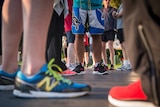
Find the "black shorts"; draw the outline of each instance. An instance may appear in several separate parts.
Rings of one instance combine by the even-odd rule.
[[[104,33],[102,35],[102,41],[104,42],[108,42],[109,40],[114,41],[115,37],[115,31],[114,30],[110,30],[108,31],[104,31]]]
[[[120,43],[124,42],[124,36],[123,29],[118,29],[117,35],[117,39],[119,39]]]
[[[70,43],[74,43],[75,39],[75,35],[71,32],[73,31],[68,31],[67,33],[66,31],[67,42]]]
[[[85,51],[83,52],[89,52],[89,45],[85,46]]]

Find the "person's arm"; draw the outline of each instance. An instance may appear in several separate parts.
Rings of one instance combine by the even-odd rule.
[[[117,18],[121,18],[123,14],[123,9],[121,9],[116,15]]]
[[[122,17],[123,13],[123,9],[122,8],[119,12],[113,11],[112,16],[113,14],[113,18],[117,19]]]

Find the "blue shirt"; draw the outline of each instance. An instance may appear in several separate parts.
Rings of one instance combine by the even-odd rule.
[[[81,8],[85,10],[94,10],[100,8],[102,8],[102,0],[73,0],[73,7],[76,7]]]

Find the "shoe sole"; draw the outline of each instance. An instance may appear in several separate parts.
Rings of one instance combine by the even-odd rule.
[[[12,90],[16,87],[13,85],[6,85],[8,86],[4,85],[0,85],[0,90],[3,91],[7,91]]]
[[[153,103],[149,102],[141,101],[133,101],[123,100],[119,100],[115,99],[109,95],[108,97],[108,101],[111,102],[109,103],[117,107],[156,107]]]
[[[76,74],[81,75],[82,75],[86,73],[85,71],[80,71],[82,72]]]
[[[122,71],[122,69],[115,69],[118,71]]]
[[[65,93],[51,92],[36,91],[23,92],[19,90],[15,89],[14,88],[13,94],[14,96],[24,98],[69,98],[83,96],[89,93],[89,91],[81,92],[75,92]]]
[[[108,71],[106,71],[102,73],[101,73],[97,71],[93,71],[93,74],[103,75],[107,75],[108,73]]]
[[[77,75],[77,73],[75,74],[60,74],[63,76],[72,76]]]

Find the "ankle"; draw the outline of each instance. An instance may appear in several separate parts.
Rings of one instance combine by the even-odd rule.
[[[15,71],[16,71],[21,68],[17,65],[15,66],[8,66],[10,65],[5,66],[3,64],[1,70],[5,71],[6,73],[11,74],[15,73]]]

